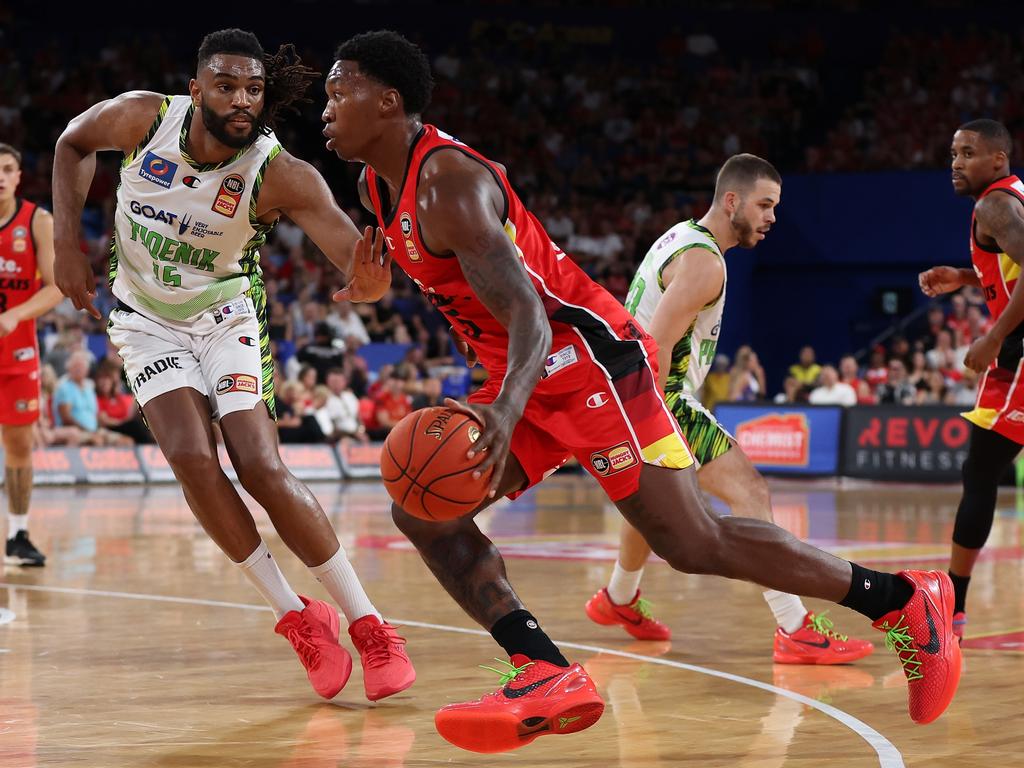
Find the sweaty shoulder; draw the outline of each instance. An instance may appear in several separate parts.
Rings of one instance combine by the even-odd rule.
[[[500,218],[506,215],[507,203],[505,193],[491,169],[480,160],[474,158],[455,148],[445,148],[432,153],[420,168],[417,190],[417,207],[420,220],[425,226],[440,213],[447,218],[459,218],[467,214],[478,214],[482,204],[488,204]]]
[[[469,243],[479,244],[489,240],[491,233],[501,232],[509,208],[505,192],[492,170],[482,162],[455,148],[446,147],[432,153],[420,168],[417,184],[417,218],[425,245],[434,253],[446,254],[465,249]]]

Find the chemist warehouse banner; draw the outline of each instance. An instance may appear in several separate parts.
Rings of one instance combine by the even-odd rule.
[[[800,475],[835,475],[838,471],[842,415],[842,408],[835,406],[775,406],[732,404],[719,404],[715,410],[715,417],[734,437],[755,466],[764,472]]]

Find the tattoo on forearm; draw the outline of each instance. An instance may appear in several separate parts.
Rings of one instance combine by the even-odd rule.
[[[5,467],[5,486],[7,494],[9,512],[16,515],[26,515],[28,511],[33,482],[33,472],[32,467]]]

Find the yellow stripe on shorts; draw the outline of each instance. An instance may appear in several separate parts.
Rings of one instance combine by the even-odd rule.
[[[682,437],[674,432],[641,449],[641,453],[645,463],[657,466],[676,469],[681,469],[694,465],[694,460]]]

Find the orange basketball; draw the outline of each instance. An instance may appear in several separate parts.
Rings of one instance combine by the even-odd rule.
[[[469,448],[480,437],[481,425],[475,419],[445,407],[430,407],[413,412],[402,419],[387,436],[381,455],[382,479],[392,499],[406,512],[423,520],[440,521],[455,519],[474,510],[485,498],[493,470],[489,470],[477,480],[472,477],[472,473],[485,456],[480,453],[471,460],[465,456]]]

